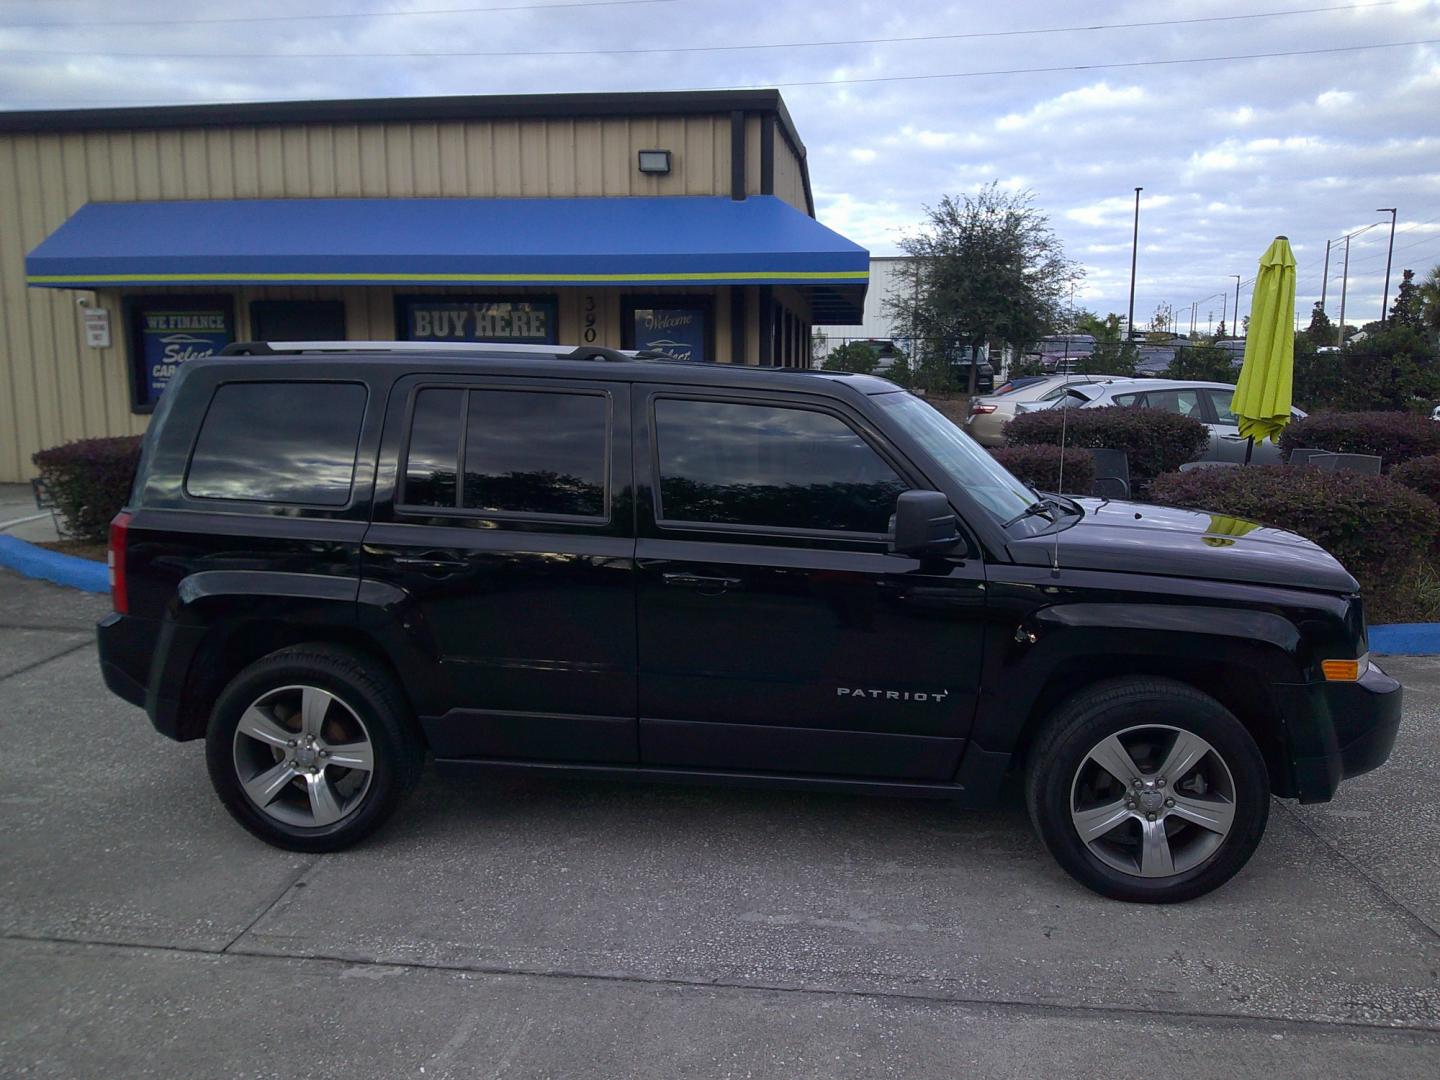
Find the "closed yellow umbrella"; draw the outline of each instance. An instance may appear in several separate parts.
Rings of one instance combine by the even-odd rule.
[[[1254,441],[1269,438],[1274,442],[1291,417],[1294,352],[1294,318],[1296,263],[1287,238],[1278,235],[1261,258],[1254,287],[1243,365],[1231,405],[1238,422],[1239,433],[1250,439],[1246,457],[1248,463]]]

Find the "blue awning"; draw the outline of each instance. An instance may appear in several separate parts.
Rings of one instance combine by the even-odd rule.
[[[290,199],[87,203],[25,258],[29,285],[87,289],[130,286],[296,284],[423,286],[615,286],[652,288],[705,285],[795,285],[812,294],[816,322],[858,321],[868,275],[868,252],[772,195],[746,198],[674,197],[475,199]]]

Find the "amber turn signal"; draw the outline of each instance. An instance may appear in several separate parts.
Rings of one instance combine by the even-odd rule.
[[[1323,660],[1321,666],[1324,677],[1327,681],[1357,681],[1367,665],[1364,658],[1357,660]]]

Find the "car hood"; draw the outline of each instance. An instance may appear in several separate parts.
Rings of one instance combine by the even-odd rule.
[[[1229,516],[1129,502],[1083,499],[1084,518],[1059,532],[1059,565],[1063,567],[1276,585],[1338,593],[1357,592],[1358,583],[1335,558],[1316,544],[1292,533]],[[1056,534],[1051,533],[1010,542],[1009,549],[1015,561],[1029,565],[1049,565],[1055,550]]]

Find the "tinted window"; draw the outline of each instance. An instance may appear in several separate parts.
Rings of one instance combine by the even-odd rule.
[[[606,515],[605,492],[608,398],[602,395],[520,391],[470,390],[465,441],[462,505],[466,508],[491,511],[593,517]]]
[[[426,389],[417,394],[412,420],[403,499],[406,504],[454,508],[457,504],[459,443],[465,391],[458,389]]]
[[[358,439],[368,393],[363,386],[351,383],[276,382],[222,384],[213,397],[197,441],[186,482],[188,495],[207,498],[342,506],[348,502],[353,479]]]
[[[1231,407],[1234,394],[1232,390],[1208,390],[1204,392],[1210,397],[1219,423],[1234,425],[1237,421]]]
[[[1203,418],[1198,390],[1193,389],[1173,389],[1147,391],[1145,404],[1149,407],[1196,418]]]
[[[1116,395],[1113,399],[1114,403],[1119,406],[1130,406],[1145,403],[1144,395],[1140,394],[1127,394],[1125,395]]]
[[[870,533],[887,533],[897,495],[908,487],[858,434],[838,418],[818,412],[772,406],[661,399],[655,406],[660,475],[661,516],[667,520]]]

